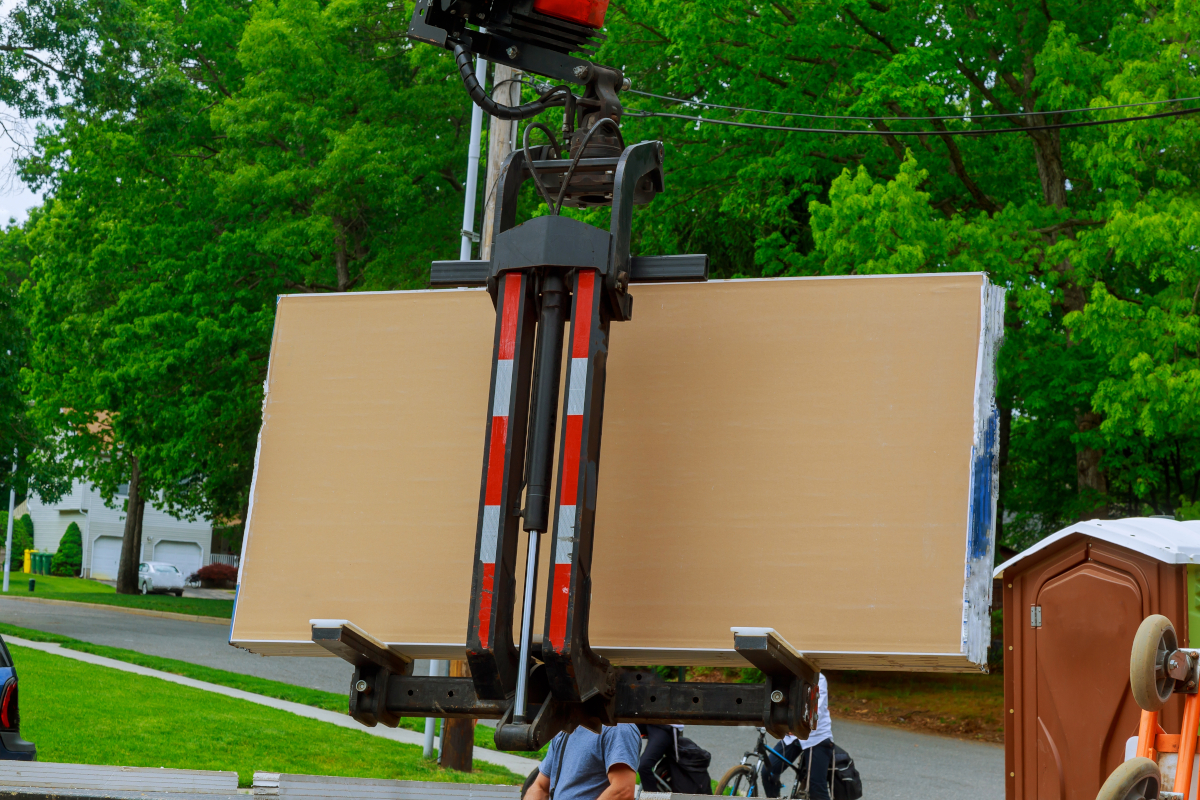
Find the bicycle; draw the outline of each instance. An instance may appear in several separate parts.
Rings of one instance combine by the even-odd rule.
[[[765,744],[766,729],[758,726],[758,739],[754,749],[745,753],[739,764],[729,769],[718,783],[715,794],[720,795],[747,797],[762,797],[759,786],[762,771],[769,761],[769,754],[774,754],[781,760],[784,768],[793,770],[795,778],[789,793],[781,796],[794,800],[809,800],[809,795],[806,784],[807,769],[802,773],[799,765],[803,752],[792,762],[787,759],[779,751]],[[752,765],[748,762],[753,757],[758,761]]]

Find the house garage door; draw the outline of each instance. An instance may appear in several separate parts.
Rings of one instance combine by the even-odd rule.
[[[90,578],[104,580],[116,580],[123,538],[110,536],[100,536],[93,543],[90,570]]]
[[[193,573],[200,569],[202,565],[202,554],[200,546],[193,542],[158,541],[154,547],[154,560],[171,564],[177,567],[182,574],[185,580]]]

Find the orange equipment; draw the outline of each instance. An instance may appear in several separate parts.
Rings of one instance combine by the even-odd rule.
[[[1135,701],[1142,708],[1135,756],[1123,763],[1108,777],[1097,796],[1097,800],[1189,800],[1192,794],[1193,770],[1200,730],[1200,651],[1179,649],[1175,628],[1166,616],[1152,615],[1143,620],[1134,639],[1130,662],[1130,682]],[[1186,694],[1180,734],[1169,734],[1159,725],[1159,712],[1176,691]],[[1161,789],[1169,780],[1173,784],[1170,792]]]

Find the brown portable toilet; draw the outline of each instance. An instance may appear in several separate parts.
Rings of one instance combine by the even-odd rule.
[[[1104,780],[1127,756],[1127,742],[1136,737],[1140,713],[1128,685],[1131,644],[1143,618],[1158,613],[1171,619],[1181,643],[1200,647],[1200,619],[1195,598],[1200,595],[1200,523],[1158,518],[1084,521],[1063,529],[997,567],[994,574],[1002,586],[1004,617],[1005,771],[1007,800],[1094,800]],[[1169,733],[1179,732],[1183,698],[1175,696],[1164,709],[1161,724]]]

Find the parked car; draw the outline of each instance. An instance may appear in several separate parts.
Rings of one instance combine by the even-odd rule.
[[[175,565],[163,562],[144,562],[139,565],[139,571],[138,582],[140,593],[144,595],[152,593],[172,593],[181,598],[185,581],[184,577]]]
[[[20,734],[19,726],[20,722],[18,688],[18,680],[14,663],[1,636],[0,639],[0,760],[36,761],[36,745],[23,739]]]

